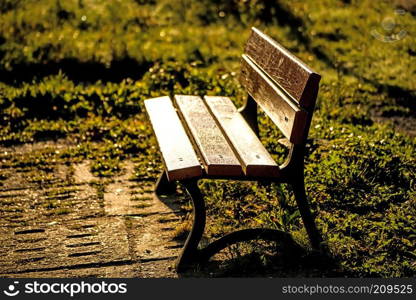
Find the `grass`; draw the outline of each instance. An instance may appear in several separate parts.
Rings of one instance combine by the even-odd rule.
[[[3,147],[54,139],[70,141],[67,148],[58,153],[48,148],[25,155],[1,155],[2,167],[0,183],[7,179],[6,168],[46,168],[50,162],[68,164],[86,159],[92,160],[91,171],[97,176],[110,177],[119,173],[122,160],[131,159],[135,164],[135,180],[153,182],[160,170],[161,163],[154,138],[144,112],[143,100],[150,97],[175,94],[222,95],[230,96],[237,104],[241,104],[245,96],[238,82],[239,58],[251,25],[262,29],[322,74],[319,98],[309,137],[306,161],[306,181],[309,198],[329,247],[346,274],[353,276],[403,277],[416,275],[416,208],[415,175],[416,171],[415,96],[415,13],[410,1],[357,1],[353,0],[287,1],[147,0],[126,1],[74,0],[62,1],[6,0],[0,3],[0,142]],[[307,241],[290,189],[284,186],[266,186],[248,183],[205,181],[201,186],[206,196],[209,217],[208,236],[213,237],[234,229],[253,226],[267,226],[289,231],[300,241]],[[277,161],[282,162],[287,151],[275,142],[281,136],[268,119],[261,122],[262,140]],[[394,42],[383,42],[375,37],[397,38],[404,29],[406,36]],[[52,180],[53,174],[48,174],[32,180]],[[67,213],[64,208],[55,213]]]

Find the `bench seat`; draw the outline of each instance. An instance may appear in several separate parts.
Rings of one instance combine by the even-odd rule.
[[[174,99],[175,107],[169,97],[162,97],[145,100],[145,105],[164,161],[167,178],[171,181],[202,177],[203,173],[211,176],[238,177],[277,177],[279,173],[279,167],[264,147],[259,139],[229,98],[225,97],[207,96],[203,98],[196,96],[175,95]]]

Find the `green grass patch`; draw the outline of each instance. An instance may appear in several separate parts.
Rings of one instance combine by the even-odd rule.
[[[155,181],[162,166],[156,143],[144,111],[143,99],[172,94],[223,95],[231,97],[236,104],[241,104],[245,95],[238,81],[240,55],[251,26],[258,26],[323,75],[317,105],[309,137],[306,159],[306,182],[309,198],[319,226],[344,273],[354,276],[402,277],[416,275],[416,200],[415,176],[416,138],[389,122],[389,118],[398,117],[404,123],[415,124],[415,46],[414,39],[416,24],[414,11],[404,10],[393,1],[350,1],[330,0],[318,1],[208,0],[198,1],[184,0],[102,1],[98,0],[38,1],[28,0],[6,1],[0,3],[0,144],[4,147],[51,140],[67,141],[68,146],[57,153],[53,148],[21,154],[0,154],[3,168],[18,168],[31,172],[44,168],[43,172],[30,179],[35,182],[53,181],[53,173],[48,173],[51,164],[72,164],[88,158],[93,174],[104,178],[117,175],[124,160],[131,159],[135,166],[133,179],[142,183]],[[289,187],[249,183],[204,181],[201,186],[206,197],[209,219],[207,237],[212,238],[234,229],[255,226],[264,226],[290,231],[299,242],[307,244],[306,234]],[[269,120],[263,118],[260,125],[262,140],[275,159],[282,163],[288,151],[276,142],[282,136]],[[51,202],[47,208],[54,214],[66,214],[68,209]],[[105,188],[105,183],[96,183],[95,187],[102,198]],[[375,32],[383,37],[400,38],[394,42],[384,43]],[[187,223],[177,230],[179,236],[190,228]],[[1,171],[0,182],[6,182],[8,173]],[[387,122],[380,123],[375,116],[382,116]]]

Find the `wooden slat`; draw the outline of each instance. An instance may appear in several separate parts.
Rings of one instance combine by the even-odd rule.
[[[262,69],[303,107],[307,108],[313,106],[316,99],[316,93],[319,85],[320,75],[315,72],[281,45],[271,38],[257,29],[252,27],[252,32],[250,37],[246,44],[245,51],[248,56]]]
[[[236,154],[239,158],[242,165],[244,173],[248,176],[277,176],[279,169],[279,167],[262,144],[254,132],[236,108],[230,99],[226,97],[206,96],[204,98],[209,108],[225,134],[224,135],[229,141],[233,147]]]
[[[247,91],[256,101],[259,105],[279,128],[288,140],[296,144],[302,143],[305,130],[305,126],[307,114],[293,102],[285,94],[275,83],[270,80],[268,76],[255,65],[248,56],[243,55],[240,79],[240,81]]]
[[[175,101],[179,109],[179,111],[189,130],[204,162],[204,166],[208,175],[231,176],[235,176],[242,175],[242,168],[237,158],[220,129],[201,98],[198,96],[193,96],[175,95]]]
[[[144,103],[147,111],[161,151],[167,174],[169,181],[197,177],[202,176],[202,169],[192,145],[183,127],[170,98],[166,97],[162,97],[145,100]]]

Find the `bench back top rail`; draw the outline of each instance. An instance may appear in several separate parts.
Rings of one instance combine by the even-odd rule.
[[[306,109],[314,105],[315,99],[314,94],[310,91],[317,90],[321,76],[314,71],[308,66],[282,46],[270,37],[253,27],[251,34],[245,46],[245,54],[251,59],[275,82],[289,95],[292,97],[299,106]]]
[[[242,56],[242,64],[241,68],[240,81],[250,95],[278,127],[289,141],[294,144],[300,144],[304,143],[307,136],[319,86],[321,76],[315,72],[286,49],[271,38],[257,29],[252,27],[251,35],[246,43],[245,52]]]

